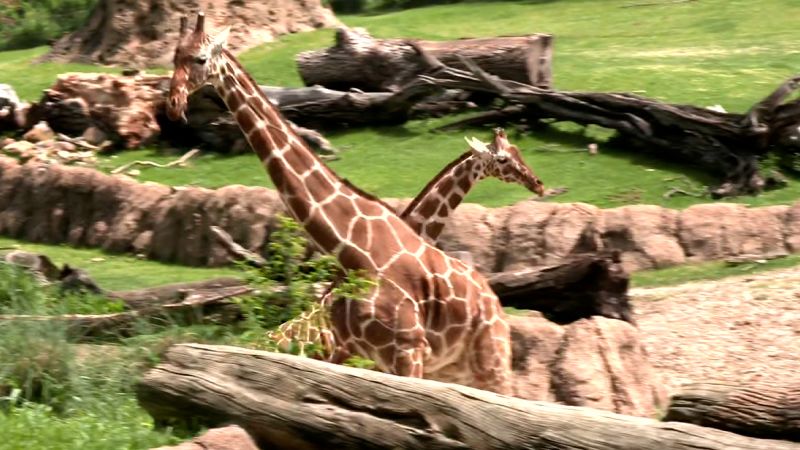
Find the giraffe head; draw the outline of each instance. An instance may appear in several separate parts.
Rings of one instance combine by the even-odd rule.
[[[505,131],[501,128],[495,128],[494,133],[494,138],[492,143],[488,145],[475,138],[466,139],[474,155],[485,162],[480,178],[491,176],[510,183],[518,183],[540,196],[544,195],[544,186],[542,182],[526,164],[522,158],[518,147],[508,141]]]
[[[172,120],[185,119],[185,113],[188,95],[197,90],[210,81],[218,72],[219,58],[226,46],[229,32],[229,27],[214,36],[207,35],[204,30],[205,17],[201,11],[197,17],[196,27],[193,31],[188,31],[187,20],[184,16],[180,20],[180,33],[179,42],[174,54],[174,72],[170,84],[170,89],[167,110],[168,117]]]

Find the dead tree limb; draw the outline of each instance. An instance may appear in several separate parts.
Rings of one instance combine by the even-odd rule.
[[[161,424],[191,420],[210,426],[231,423],[241,426],[264,448],[457,449],[625,449],[665,448],[676,449],[764,449],[777,450],[800,449],[800,444],[771,440],[761,440],[689,424],[661,422],[582,407],[572,407],[543,402],[533,402],[457,385],[390,375],[283,354],[249,350],[236,347],[180,344],[169,349],[159,365],[147,372],[137,386],[137,396],[141,405]]]
[[[629,277],[620,264],[619,255],[584,254],[571,257],[560,264],[512,272],[496,273],[489,277],[490,285],[500,299],[502,305],[538,311],[547,319],[560,324],[568,323],[596,315],[623,320],[635,324],[628,296]]]
[[[782,103],[797,87],[799,77],[793,77],[756,105],[746,114],[733,114],[687,105],[672,105],[628,93],[591,93],[548,90],[488,74],[474,63],[463,61],[468,71],[450,67],[441,69],[434,75],[420,75],[421,79],[446,88],[489,93],[503,99],[510,105],[524,108],[524,114],[514,109],[507,116],[486,114],[482,120],[494,123],[501,119],[518,120],[522,114],[530,120],[549,119],[574,122],[585,125],[593,124],[616,130],[621,138],[636,151],[647,151],[665,159],[682,161],[697,165],[722,179],[721,185],[711,191],[717,197],[759,193],[767,185],[777,185],[759,172],[758,159],[770,152],[800,154],[800,100]],[[475,125],[482,121],[473,119],[470,124]]]
[[[190,296],[198,292],[220,291],[229,288],[238,288],[247,285],[242,279],[234,277],[225,277],[195,282],[176,283],[142,289],[122,291],[116,291],[108,293],[108,297],[124,302],[127,309],[134,310],[140,310],[168,304],[180,303]]]
[[[697,383],[688,385],[679,393],[672,396],[667,413],[663,420],[685,422],[716,428],[754,437],[791,440],[800,442],[800,383],[795,382],[787,383],[762,381],[743,384],[717,383]]]
[[[216,226],[211,226],[210,229],[219,242],[224,246],[229,253],[237,259],[243,260],[256,267],[264,267],[266,264],[266,260],[260,255],[243,247],[234,241],[230,234],[225,231],[220,227]]]
[[[123,172],[136,165],[145,165],[160,168],[167,168],[177,166],[183,167],[188,160],[200,152],[198,149],[193,149],[187,152],[179,158],[170,162],[164,164],[143,160],[138,160],[130,162],[112,170],[110,173],[115,174]]]

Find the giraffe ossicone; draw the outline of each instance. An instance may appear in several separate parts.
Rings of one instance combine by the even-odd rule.
[[[169,119],[177,120],[184,115],[188,95],[208,83],[214,86],[234,117],[271,178],[290,216],[303,225],[311,240],[326,252],[333,254],[345,270],[362,270],[378,282],[365,300],[337,299],[330,307],[331,326],[338,349],[372,359],[382,371],[404,376],[421,377],[460,383],[505,394],[511,394],[510,372],[511,368],[510,330],[499,302],[485,278],[473,268],[436,248],[419,235],[386,205],[342,180],[298,137],[286,120],[227,49],[223,41],[204,33],[204,16],[199,15],[194,32],[184,32],[176,49],[167,112]]]

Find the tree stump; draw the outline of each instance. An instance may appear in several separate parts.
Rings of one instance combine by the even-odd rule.
[[[229,47],[232,51],[239,52],[271,40],[280,35],[338,25],[338,21],[330,9],[323,6],[320,0],[264,0],[256,2],[209,0],[99,0],[83,27],[59,39],[42,59],[46,61],[112,64],[135,67],[171,66],[174,49],[178,39],[179,21],[181,16],[191,15],[202,9],[206,14],[206,21],[216,29],[231,25]]]
[[[363,28],[338,28],[334,46],[324,50],[303,52],[296,57],[299,72],[306,86],[320,85],[333,89],[347,90],[353,88],[365,91],[394,91],[428,69],[426,63],[419,50],[449,66],[464,67],[460,61],[461,57],[468,57],[486,71],[507,79],[526,83],[543,88],[549,88],[551,84],[552,35],[538,34],[524,36],[465,39],[450,41],[412,41],[401,39],[375,39]]]

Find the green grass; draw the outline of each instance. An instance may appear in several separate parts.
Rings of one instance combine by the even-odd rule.
[[[730,111],[743,112],[800,67],[800,51],[796,46],[796,18],[800,4],[787,0],[766,0],[761,2],[713,0],[631,8],[623,8],[633,0],[518,1],[475,2],[419,8],[397,12],[340,17],[348,25],[365,27],[377,37],[408,37],[434,39],[546,32],[555,34],[554,83],[558,89],[570,90],[635,92],[666,101],[699,105],[720,104]],[[680,196],[665,199],[661,196],[673,186],[697,190],[716,181],[695,170],[622,151],[604,143],[611,133],[592,126],[586,131],[566,124],[552,129],[512,138],[523,150],[524,157],[549,187],[566,186],[570,191],[549,201],[584,202],[607,208],[637,202],[681,208],[711,199]],[[465,150],[464,133],[487,139],[486,129],[432,134],[430,129],[456,119],[452,118],[411,122],[402,127],[362,129],[329,133],[332,142],[344,151],[342,159],[330,164],[336,171],[368,191],[383,197],[413,197],[442,166]],[[272,186],[252,155],[224,156],[205,154],[185,169],[143,168],[140,179],[170,184],[217,187],[232,183]],[[293,56],[301,51],[326,47],[333,41],[331,29],[290,36],[241,54],[241,60],[261,84],[301,86]],[[95,71],[97,67],[47,65],[28,66],[26,62],[45,51],[41,49],[0,53],[0,82],[11,82],[23,97],[37,98],[37,92],[51,84],[56,73],[67,71]],[[489,180],[479,184],[466,200],[492,206],[508,205],[531,195],[520,187]],[[787,203],[800,198],[800,181],[792,179],[789,187],[754,197],[740,197],[732,201],[755,205]],[[151,149],[124,152],[101,163],[108,169],[139,158],[165,162],[174,158],[175,152]],[[583,151],[589,142],[600,142],[600,155],[591,158]]]
[[[152,418],[138,406],[134,397],[129,394],[105,399],[113,402],[114,407],[101,411],[88,411],[64,417],[54,414],[45,406],[30,403],[24,407],[16,408],[8,414],[0,413],[0,427],[3,431],[3,438],[0,442],[0,450],[98,450],[121,449],[146,449],[177,443],[181,441],[167,432],[155,431],[152,426]]]
[[[744,264],[735,266],[729,266],[723,262],[719,261],[680,265],[667,268],[646,270],[636,272],[631,275],[631,283],[633,287],[650,287],[674,285],[693,281],[712,280],[733,276],[752,274],[796,266],[800,265],[800,255],[790,255],[783,258],[769,260],[763,263]]]
[[[230,267],[211,268],[201,267],[190,267],[139,259],[126,255],[111,254],[95,249],[69,247],[65,245],[57,245],[35,244],[4,237],[0,237],[0,248],[13,247],[28,251],[46,254],[59,266],[64,263],[86,270],[101,287],[108,290],[119,290],[134,289],[169,283],[197,281],[222,276],[238,276],[242,273],[237,269]]]

